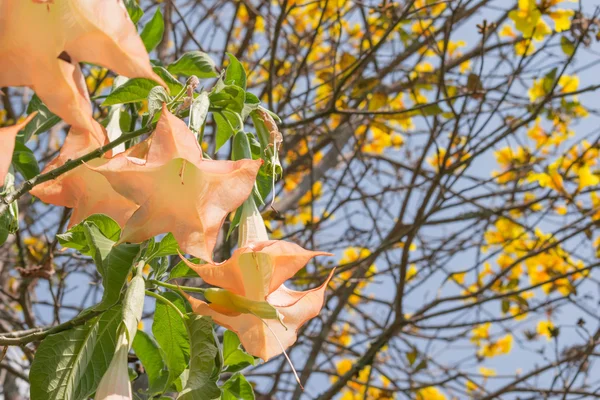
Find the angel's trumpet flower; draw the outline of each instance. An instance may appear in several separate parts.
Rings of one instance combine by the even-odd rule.
[[[222,289],[209,289],[205,291],[205,298],[210,303],[187,296],[195,313],[212,317],[215,322],[237,333],[247,352],[266,360],[278,355],[295,342],[298,329],[308,320],[318,315],[323,305],[325,291],[333,271],[322,285],[309,291],[295,291],[287,288],[283,283],[306,265],[311,258],[329,253],[308,251],[293,243],[268,239],[264,223],[254,202],[251,197],[244,204],[240,227],[240,246],[227,261],[217,265],[204,264],[198,265],[186,260],[187,265],[198,273],[206,282]]]
[[[108,368],[104,374],[96,390],[95,400],[132,400],[132,391],[129,377],[128,364],[128,353],[132,346],[134,338],[137,332],[138,325],[142,318],[145,282],[140,273],[141,268],[133,278],[126,293],[123,303],[123,322],[120,326],[117,339],[117,343],[114,355]]]
[[[217,161],[203,159],[201,149],[195,136],[182,121],[173,115],[163,106],[162,115],[153,134],[147,139],[113,158],[108,163],[93,169],[105,176],[115,190],[140,206],[124,227],[120,242],[141,242],[162,233],[172,232],[183,251],[208,261],[212,261],[212,255],[222,223],[228,214],[238,208],[250,194],[261,164],[261,160]]]
[[[0,86],[27,86],[33,89],[49,109],[69,124],[83,131],[94,132],[92,109],[79,64],[85,62],[100,65],[128,77],[142,77],[152,79],[164,86],[164,82],[154,73],[144,46],[121,0],[65,0],[51,1],[29,0],[0,0],[0,82]]]
[[[95,400],[128,400],[132,399],[132,393],[128,369],[128,357],[129,347],[127,337],[123,330],[118,338],[117,347],[112,360],[106,372],[100,382],[96,391]]]

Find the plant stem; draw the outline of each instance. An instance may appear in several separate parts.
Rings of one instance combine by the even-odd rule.
[[[182,290],[190,292],[199,293],[204,293],[206,289],[185,286],[175,285],[155,280],[150,280],[149,282],[158,286],[164,287],[175,291],[182,291]]]
[[[176,311],[179,316],[183,319],[185,318],[184,314],[180,311],[178,307],[169,300],[165,298],[157,293],[149,291],[150,290],[145,290],[145,294],[156,299],[157,300],[170,307],[175,311]]]
[[[83,324],[93,318],[102,313],[102,311],[89,311],[83,313],[69,321],[62,324],[18,337],[6,337],[0,336],[0,345],[9,346],[14,346],[21,345],[36,341],[39,341],[51,334],[58,333]],[[13,332],[14,336],[18,332]]]

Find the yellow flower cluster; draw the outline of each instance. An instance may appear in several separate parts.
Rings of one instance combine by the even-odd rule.
[[[477,352],[478,356],[489,358],[504,354],[509,354],[512,349],[513,337],[510,333],[495,340],[492,339],[489,332],[491,325],[490,323],[480,324],[476,326],[472,329],[471,343],[472,341],[478,348]]]
[[[393,393],[387,389],[390,385],[390,381],[384,376],[379,377],[379,382],[375,383],[372,374],[371,366],[367,366],[359,372],[358,377],[354,380],[349,382],[342,392],[341,400],[390,400],[395,398]],[[347,359],[343,359],[338,362],[336,366],[336,371],[338,375],[343,375],[352,368],[354,361]],[[334,383],[338,378],[334,376],[330,379]]]
[[[431,387],[426,387],[418,390],[416,393],[416,400],[446,400],[447,398],[440,390],[434,387],[430,386]]]
[[[467,140],[467,138],[463,136],[456,136],[450,145],[450,152],[445,148],[436,149],[435,153],[427,160],[429,164],[437,170],[445,169],[445,170],[449,169],[458,163],[468,160],[471,156],[470,152],[465,151],[465,147]]]
[[[570,29],[571,25],[571,19],[574,14],[574,10],[570,9],[556,8],[557,5],[564,2],[563,0],[518,0],[518,5],[517,9],[510,12],[509,17],[514,23],[516,30],[520,32],[524,39],[515,45],[515,51],[517,55],[528,55],[535,51],[535,47],[532,41],[540,41],[553,32],[551,28],[543,17],[547,15],[554,23],[554,32],[562,32]],[[510,26],[507,25],[501,29],[501,36],[510,37],[516,37],[516,35]]]
[[[339,265],[342,266],[357,262],[366,258],[371,254],[369,250],[365,248],[349,247],[344,251],[343,256],[339,261]],[[354,293],[350,296],[348,301],[352,305],[358,304],[362,299],[360,295],[361,291],[365,289],[370,282],[377,271],[375,264],[371,264],[364,278],[358,283]],[[352,277],[354,270],[347,270],[339,274],[340,282],[348,282]],[[335,287],[339,286],[339,283],[333,281],[329,284]]]
[[[485,232],[485,238],[487,245],[482,249],[486,251],[488,246],[499,247],[502,251],[497,260],[497,264],[504,270],[510,267],[510,273],[504,276],[505,282],[499,279],[492,289],[498,292],[504,292],[518,289],[518,285],[522,275],[526,273],[531,285],[540,285],[543,291],[547,294],[557,291],[566,296],[574,291],[573,283],[586,276],[587,272],[576,272],[584,267],[583,262],[579,260],[575,261],[571,256],[556,240],[551,234],[546,234],[537,228],[533,234],[528,232],[521,226],[515,222],[506,218],[499,218],[491,229]],[[520,296],[521,301],[531,297],[532,293],[527,293]],[[531,255],[520,264],[515,261],[527,255]]]

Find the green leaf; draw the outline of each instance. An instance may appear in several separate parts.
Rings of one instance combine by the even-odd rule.
[[[242,374],[236,373],[222,386],[223,394],[221,400],[254,400],[255,397],[252,386],[246,379]]]
[[[241,114],[244,106],[245,96],[246,92],[240,87],[233,85],[224,85],[217,91],[210,94],[210,102],[212,106],[229,110],[239,114]]]
[[[176,312],[168,306],[160,302],[156,302],[156,306],[152,331],[156,340],[163,351],[163,357],[168,368],[168,377],[166,387],[169,387],[182,373],[186,368],[188,364],[190,349],[187,330],[184,322]],[[179,308],[182,313],[186,313],[184,301],[178,294],[170,292],[160,294],[169,300]]]
[[[442,108],[437,104],[431,104],[421,109],[416,111],[417,114],[421,114],[425,116],[433,116],[441,114],[444,112]]]
[[[147,261],[151,261],[152,259],[167,256],[174,255],[178,254],[179,248],[178,244],[172,233],[168,233],[160,242],[147,251],[146,256]]]
[[[411,366],[413,365],[416,360],[419,353],[418,352],[416,349],[414,349],[410,352],[406,353],[406,356],[407,360]]]
[[[503,299],[501,303],[501,305],[502,313],[504,314],[508,313],[508,312],[510,308],[510,303],[508,300],[504,299]]]
[[[140,35],[141,38],[147,51],[147,52],[151,52],[161,41],[163,37],[164,31],[164,19],[159,6],[156,11],[153,17],[144,27]]]
[[[164,276],[166,273],[170,265],[170,261],[169,256],[164,256],[155,258],[148,263],[152,269],[151,278],[159,280],[164,280]]]
[[[171,280],[179,278],[197,278],[199,277],[197,273],[188,267],[186,263],[181,260],[170,272],[168,280]],[[189,261],[196,263],[202,262],[199,258],[193,258]]]
[[[190,109],[190,127],[193,131],[198,132],[200,131],[206,119],[209,110],[210,104],[210,100],[207,92],[201,92],[192,102]]]
[[[260,104],[260,100],[257,96],[252,93],[248,92],[246,92],[245,95],[245,104],[256,104],[256,105]]]
[[[227,234],[226,239],[229,239],[230,236],[236,227],[238,227],[240,222],[243,208],[243,204],[242,206],[238,207],[234,216],[230,223]]]
[[[123,302],[123,315],[122,319],[128,336],[128,343],[131,344],[138,330],[138,325],[142,318],[145,296],[145,281],[139,272],[133,277],[125,294]]]
[[[4,244],[8,238],[8,237],[11,232],[10,228],[12,223],[12,219],[8,211],[5,212],[1,214],[0,215],[0,245]]]
[[[139,5],[136,0],[124,0],[125,5],[129,15],[133,23],[136,24],[140,20],[144,13],[140,6]]]
[[[168,103],[170,100],[169,95],[164,87],[160,86],[154,86],[150,91],[148,95],[148,112],[151,116],[155,114],[162,109],[163,103]]]
[[[163,67],[159,66],[154,66],[153,70],[157,75],[163,79],[169,89],[170,93],[174,96],[178,94],[185,86],[180,82],[170,73]]]
[[[38,348],[29,375],[31,400],[81,400],[89,398],[95,390],[111,361],[116,345],[117,330],[121,321],[121,309],[118,307],[105,312],[100,316],[90,320],[87,324],[47,337]]]
[[[261,158],[261,146],[259,142],[256,138],[253,133],[247,133],[247,137],[250,145],[252,157],[255,160]]]
[[[246,73],[243,66],[235,56],[231,53],[227,53],[230,62],[226,70],[225,79],[225,84],[229,84],[238,86],[245,90],[247,82]]]
[[[74,226],[66,233],[56,235],[58,241],[63,247],[75,249],[85,255],[91,255],[91,249],[89,246],[86,234],[87,228],[85,228],[84,223],[87,222],[93,223],[100,231],[103,236],[112,241],[115,242],[119,239],[121,230],[118,224],[109,217],[103,214],[93,214],[80,223]]]
[[[32,178],[39,174],[40,170],[36,159],[33,151],[29,149],[26,145],[17,140],[15,143],[14,151],[12,157],[12,163],[17,171],[27,180]]]
[[[550,93],[554,85],[554,84],[558,70],[557,68],[554,68],[546,74],[543,79],[543,85],[544,93],[546,94]]]
[[[217,77],[218,75],[215,63],[208,54],[200,51],[194,51],[186,53],[173,63],[166,68],[171,74],[189,76],[195,75],[199,78],[210,78]]]
[[[149,79],[141,78],[135,78],[129,80],[109,94],[101,105],[104,106],[113,106],[111,105],[139,102],[147,98],[151,89],[159,84]]]
[[[560,42],[561,48],[564,54],[568,56],[572,56],[575,50],[575,46],[574,45],[566,36],[562,36]]]
[[[262,198],[262,202],[266,201],[273,188],[273,178],[271,174],[271,171],[267,170],[268,165],[261,166],[257,175],[256,184],[259,193]]]
[[[191,348],[190,371],[186,386],[176,399],[187,400],[206,400],[219,399],[221,395],[221,391],[216,384],[218,377],[218,370],[215,375],[215,358],[218,354],[218,350],[213,330],[211,318],[203,317],[193,314],[188,314],[188,318],[186,324],[191,341]]]
[[[91,255],[95,262],[98,270],[102,276],[102,282],[104,289],[102,300],[95,308],[97,310],[103,310],[111,307],[119,301],[129,273],[140,248],[138,244],[122,244],[114,247],[115,242],[105,237],[97,226],[90,222],[83,222],[86,229],[86,234],[91,251]]]
[[[428,360],[424,359],[416,366],[415,371],[416,372],[427,368],[427,361]]]
[[[38,113],[21,131],[17,137],[17,140],[23,143],[27,143],[32,136],[45,132],[62,120],[54,114],[46,107],[38,96],[34,94],[27,108],[27,113],[30,114],[37,111]]]
[[[149,392],[153,394],[162,391],[166,384],[168,377],[168,371],[161,355],[160,348],[154,339],[148,334],[142,331],[138,331],[133,342],[133,350],[140,360],[147,374],[149,383]]]
[[[234,133],[234,129],[238,129],[239,121],[233,116],[227,113],[213,113],[213,118],[217,126],[216,133],[216,152],[232,137]]]
[[[247,136],[243,131],[240,131],[235,134],[233,142],[232,153],[232,159],[235,160],[248,159],[252,159],[252,152],[250,147],[250,143]]]
[[[245,99],[242,112],[242,117],[244,121],[253,111],[254,111],[260,108],[260,101],[257,96],[249,92],[245,92]]]
[[[236,333],[228,330],[224,332],[223,341],[223,353],[224,365],[227,369],[228,372],[236,372],[255,364],[255,358],[243,350],[241,343]]]

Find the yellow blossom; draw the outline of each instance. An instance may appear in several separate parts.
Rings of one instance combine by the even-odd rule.
[[[416,394],[416,400],[446,400],[447,398],[439,389],[429,386],[431,387],[426,387],[418,390]]]
[[[508,354],[512,350],[513,338],[512,334],[508,334],[496,341],[491,341],[483,346],[480,350],[478,354],[483,357],[489,357],[489,358],[504,354]]]
[[[538,322],[537,328],[537,332],[540,336],[544,336],[546,337],[548,341],[552,340],[552,332],[554,329],[554,325],[551,321],[547,320],[545,321],[543,320]]]
[[[483,340],[487,340],[489,337],[489,330],[491,326],[491,323],[486,323],[484,324],[479,325],[475,326],[472,330],[472,333],[471,342],[478,344]]]
[[[411,264],[408,269],[406,273],[406,280],[407,282],[411,280],[417,275],[418,271],[415,264]]]

